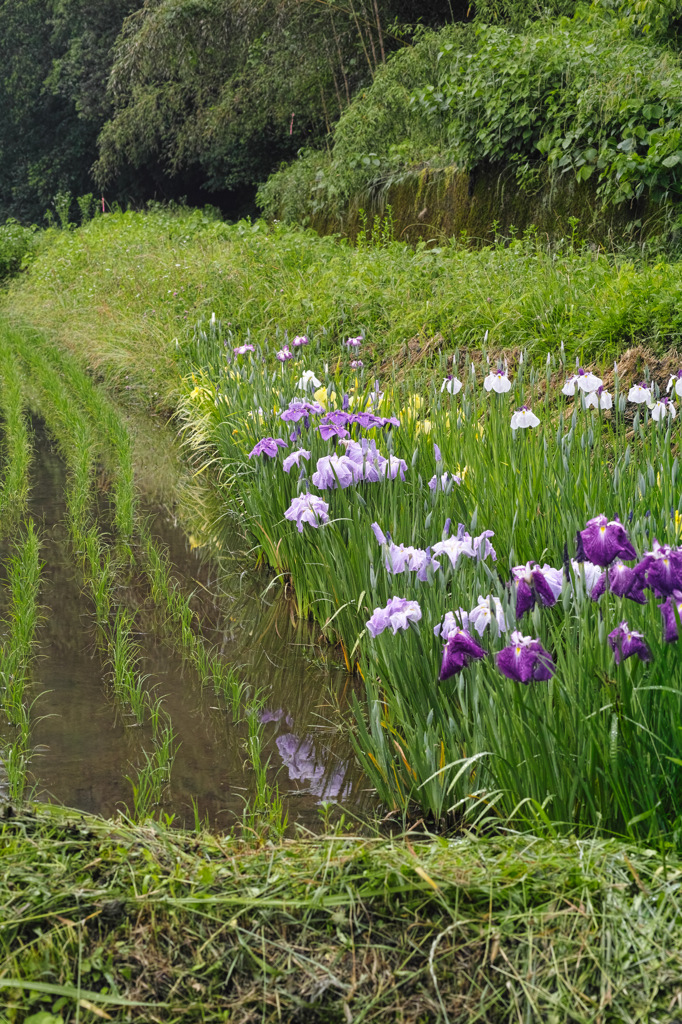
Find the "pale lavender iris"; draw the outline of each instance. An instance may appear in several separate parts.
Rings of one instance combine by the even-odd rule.
[[[351,348],[358,348],[362,344],[363,338],[361,335],[356,337],[349,337],[345,342],[346,347]]]
[[[293,354],[286,344],[284,347],[276,352],[276,357],[279,361],[283,363],[293,358]]]
[[[380,464],[379,470],[381,478],[386,479],[395,480],[400,475],[401,482],[405,480],[405,474],[407,470],[407,465],[406,461],[390,454],[388,458],[384,459]]]
[[[278,452],[278,447],[287,448],[286,442],[279,438],[266,437],[258,441],[247,457],[251,458],[258,455],[266,455],[272,458],[276,457]]]
[[[431,491],[436,491],[439,486],[442,491],[449,491],[453,485],[461,485],[462,480],[461,476],[447,472],[435,475],[429,480],[428,486]]]
[[[477,604],[468,614],[468,622],[481,637],[494,618],[500,633],[507,631],[507,626],[501,601],[498,597],[490,595],[484,598],[479,594]]]
[[[609,590],[616,596],[628,598],[640,604],[645,604],[647,600],[642,588],[642,583],[637,571],[638,567],[630,568],[618,560],[609,568],[608,575]],[[599,577],[592,589],[590,596],[596,602],[604,593],[606,589],[607,575],[604,571]]]
[[[609,634],[608,641],[614,653],[614,659],[617,665],[623,660],[636,655],[643,661],[651,661],[651,654],[642,634],[630,629],[627,622],[623,621]]]
[[[663,638],[666,643],[672,643],[678,640],[678,627],[677,623],[678,619],[682,619],[682,591],[678,590],[668,597],[664,603],[658,606],[663,620]]]
[[[534,561],[530,561],[523,565],[513,567],[511,571],[516,592],[516,618],[520,617],[535,606],[537,600],[541,605],[549,607],[555,604],[561,591],[563,579],[561,571],[546,565],[542,568]]]
[[[434,571],[440,569],[440,563],[432,557],[430,549],[420,549],[412,546],[398,545],[391,542],[387,547],[384,560],[386,571],[390,574],[401,574],[407,570],[416,572],[418,579],[422,582],[426,582],[428,578],[428,568],[432,567]]]
[[[322,415],[325,411],[323,406],[316,402],[309,402],[304,400],[292,399],[289,404],[288,408],[281,413],[280,417],[283,421],[290,422],[296,422],[304,418],[307,420],[312,415]]]
[[[303,336],[295,336],[292,341],[292,347],[296,348],[310,344],[307,336]]]
[[[444,646],[443,655],[439,678],[442,682],[461,671],[473,661],[481,659],[486,656],[486,652],[465,629],[457,629],[450,633]]]
[[[602,568],[588,561],[580,562],[576,560],[571,560],[571,566],[574,574],[577,579],[583,578],[586,592],[590,596],[594,593],[594,589],[600,580],[602,575]]]
[[[458,630],[469,630],[469,613],[464,609],[460,607],[456,612],[447,611],[441,621],[433,628],[434,636],[440,636],[443,640],[447,640],[452,633]]]
[[[410,622],[416,623],[421,620],[422,614],[418,602],[394,596],[389,601],[385,607],[375,609],[371,617],[366,623],[367,629],[372,637],[376,637],[386,629],[390,627],[395,635],[399,629],[408,629]]]
[[[284,515],[287,520],[296,522],[299,533],[302,533],[304,523],[316,528],[329,522],[328,505],[321,497],[310,494],[305,494],[294,498]]]
[[[371,523],[371,528],[378,543],[381,545],[388,543],[388,538],[381,529],[377,522]]]
[[[248,352],[255,352],[255,346],[251,344],[243,344],[243,345],[233,348],[234,354],[239,356],[244,355]]]
[[[352,360],[350,363],[350,367],[353,369],[362,369],[364,365],[364,364],[362,360]]]
[[[288,455],[283,461],[282,465],[284,472],[289,473],[292,467],[295,466],[299,468],[301,459],[309,460],[311,456],[311,452],[301,448]]]
[[[312,476],[312,483],[320,489],[330,489],[338,487],[344,489],[352,484],[356,483],[362,479],[362,470],[346,456],[333,454],[329,456],[324,456],[318,459],[315,472]]]
[[[482,560],[489,557],[496,561],[496,553],[489,540],[494,535],[494,531],[485,531],[473,539],[462,524],[458,524],[457,534],[440,541],[433,546],[434,555],[444,554],[448,556],[453,567],[456,567],[461,556],[465,556],[472,559]]]
[[[532,681],[544,681],[552,678],[555,667],[551,654],[545,650],[539,640],[524,636],[519,630],[511,633],[512,643],[497,654],[496,660],[499,671],[508,678],[526,684]]]
[[[617,558],[628,560],[637,558],[637,553],[629,539],[625,529],[618,519],[610,521],[602,514],[588,521],[586,528],[577,534],[577,557],[579,561],[586,560],[604,568],[608,566]]]

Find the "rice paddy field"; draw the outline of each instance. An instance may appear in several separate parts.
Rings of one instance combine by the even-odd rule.
[[[357,245],[263,223],[224,225],[207,213],[180,210],[106,215],[75,231],[47,232],[28,271],[5,290],[0,321],[2,644],[0,651],[2,832],[0,942],[0,1021],[39,1024],[79,1021],[682,1021],[682,668],[682,504],[679,445],[682,356],[678,356],[680,268],[673,258],[527,240],[410,248],[378,230]]]

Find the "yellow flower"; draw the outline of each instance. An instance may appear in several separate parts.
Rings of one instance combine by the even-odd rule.
[[[426,419],[422,421],[419,421],[416,425],[416,433],[418,434],[422,431],[426,436],[430,433],[432,428],[432,424],[430,420]]]
[[[327,391],[325,387],[321,387],[313,393],[313,399],[326,409],[336,401],[336,393],[332,391],[329,397],[327,395]]]
[[[674,531],[675,539],[679,540],[682,535],[682,516],[679,511],[680,510],[675,510],[674,517]]]

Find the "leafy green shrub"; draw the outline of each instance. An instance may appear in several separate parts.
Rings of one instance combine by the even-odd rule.
[[[656,202],[676,201],[682,193],[682,64],[679,54],[660,38],[676,24],[676,4],[635,3],[623,14],[611,11],[606,1],[578,8],[573,18],[542,18],[516,31],[500,25],[455,26],[424,34],[415,47],[398,52],[379,72],[371,86],[357,97],[335,126],[331,156],[325,172],[310,187],[308,214],[325,206],[337,209],[354,197],[371,196],[427,165],[451,165],[465,171],[513,165],[519,186],[536,189],[547,167],[552,175],[573,174],[581,182],[593,177],[605,206],[629,202],[647,194]],[[280,171],[261,192],[268,213],[300,172],[297,167]]]
[[[31,257],[35,251],[37,242],[36,226],[24,227],[15,220],[10,218],[4,225],[0,225],[0,281],[20,272],[25,260]]]

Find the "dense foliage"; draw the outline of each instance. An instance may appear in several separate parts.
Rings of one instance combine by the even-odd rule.
[[[335,127],[333,147],[325,160],[282,169],[260,191],[260,203],[268,214],[304,219],[322,208],[343,207],[352,196],[367,196],[424,167],[449,165],[473,173],[488,167],[514,167],[518,184],[532,193],[547,175],[571,173],[580,181],[593,177],[604,203],[623,203],[646,194],[656,201],[680,201],[682,150],[681,64],[678,51],[665,35],[669,21],[654,20],[650,8],[630,15],[615,14],[597,2],[590,7],[580,6],[572,18],[540,18],[515,30],[495,25],[457,26],[426,35],[412,50],[398,52],[377,76],[371,88],[357,98]],[[293,210],[281,202],[294,178],[297,196],[306,199]],[[303,182],[303,168],[308,169],[307,194]],[[641,23],[646,11],[651,21]]]
[[[39,220],[57,192],[87,193],[102,185],[109,200],[140,202],[151,197],[229,200],[229,192],[242,188],[247,196],[281,159],[293,157],[303,143],[319,144],[359,87],[369,83],[390,52],[409,39],[412,23],[440,24],[454,16],[450,0],[427,0],[415,6],[402,0],[334,0],[323,5],[309,0],[289,0],[279,5],[232,0],[109,0],[93,5],[82,0],[3,0],[0,11],[0,217]]]

